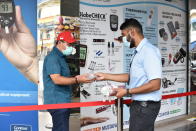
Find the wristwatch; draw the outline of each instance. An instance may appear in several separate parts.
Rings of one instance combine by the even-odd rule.
[[[129,90],[131,89],[127,88],[126,91],[126,95],[127,97],[131,97],[132,95],[133,94],[129,93]]]

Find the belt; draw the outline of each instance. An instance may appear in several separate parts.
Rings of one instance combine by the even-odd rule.
[[[133,100],[133,102],[141,102],[154,103],[159,103],[161,101],[150,101],[152,100],[147,101],[143,101]]]
[[[146,106],[152,104],[157,104],[161,102],[159,101],[141,101],[133,100],[133,103],[138,104],[139,104],[144,107],[148,107]]]

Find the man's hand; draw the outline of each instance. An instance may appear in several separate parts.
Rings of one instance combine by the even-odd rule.
[[[90,79],[89,78],[89,74],[84,74],[82,75],[78,75],[76,76],[78,83],[90,83],[94,81],[95,79],[96,78]]]
[[[106,78],[106,74],[104,73],[98,72],[100,73],[97,73],[93,74],[96,76],[96,80],[100,81],[101,80],[105,80]]]
[[[123,43],[123,39],[122,41],[123,37],[124,36],[119,36],[118,38],[114,38],[114,40],[120,42],[118,43]]]
[[[27,26],[25,24],[22,18],[20,6],[16,6],[16,16],[15,25],[13,25],[12,30],[9,34],[6,34],[2,28],[0,31],[0,50],[7,59],[22,73],[30,80],[35,83],[38,83],[38,65],[36,55],[37,57],[36,50],[36,42]]]
[[[119,82],[127,82],[128,81],[128,77],[129,75],[127,73],[123,74],[117,74],[103,73],[100,72],[98,73],[93,74],[96,76],[96,80],[100,81],[101,80],[109,80]]]
[[[127,94],[127,90],[124,88],[113,88],[113,91],[116,92],[116,97],[119,98],[120,98],[126,95]]]

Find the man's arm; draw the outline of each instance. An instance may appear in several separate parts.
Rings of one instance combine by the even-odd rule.
[[[128,82],[129,76],[129,74],[125,73],[127,74],[116,74],[102,73],[95,73],[96,79],[99,80],[109,80],[119,82]]]
[[[89,83],[93,81],[95,79],[90,80],[86,77],[88,76],[84,74],[85,75],[78,75],[74,77],[66,77],[62,76],[59,74],[51,74],[50,76],[53,82],[57,85],[69,85],[83,83]]]
[[[153,80],[152,80],[145,84],[136,88],[129,89],[129,93],[132,94],[138,94],[147,93],[159,90],[161,85],[161,80],[159,79],[155,79]]]
[[[117,91],[116,97],[117,96],[119,98],[123,97],[124,96],[128,93],[131,94],[138,94],[147,93],[159,90],[161,85],[161,79],[157,78],[159,79],[154,79],[145,84],[135,88],[129,89],[128,90],[130,92],[127,92],[127,90],[128,89],[120,88],[115,88],[112,90]]]
[[[66,77],[62,76],[59,74],[51,74],[50,76],[52,80],[54,83],[54,84],[59,85],[67,85],[76,84],[77,82],[76,78],[74,77]]]

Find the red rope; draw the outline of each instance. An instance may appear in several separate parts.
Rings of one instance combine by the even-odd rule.
[[[72,103],[56,104],[41,105],[37,105],[21,106],[16,106],[4,107],[0,107],[0,112],[7,112],[24,111],[40,110],[53,109],[70,108],[88,107],[92,106],[109,105],[115,104],[115,100],[111,101],[112,102],[108,101],[104,102],[102,101],[88,102]],[[196,94],[196,91],[192,91],[194,92],[189,92],[176,94],[166,95],[162,96],[162,99],[167,99],[181,97],[187,96],[194,95]],[[132,100],[124,100],[123,102],[124,104],[128,104],[131,103]]]

